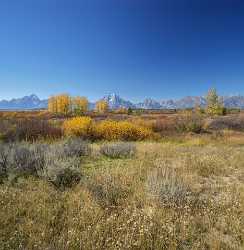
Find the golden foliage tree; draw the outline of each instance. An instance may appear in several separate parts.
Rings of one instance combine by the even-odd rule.
[[[214,89],[210,89],[208,92],[206,99],[207,100],[206,113],[210,115],[223,115],[224,111],[223,103],[217,93],[216,89],[212,88]]]
[[[88,111],[88,107],[89,103],[87,98],[86,97],[82,97],[78,96],[76,97],[74,97],[72,101],[73,105],[73,112],[78,115],[82,114]]]
[[[57,107],[58,113],[64,114],[67,115],[71,109],[71,99],[69,95],[67,94],[62,94],[58,96],[57,97]]]
[[[57,113],[57,98],[55,96],[51,96],[48,100],[48,111],[52,113]]]
[[[67,94],[60,94],[62,95],[53,96],[49,98],[48,103],[48,111],[54,113],[58,113],[67,115],[71,110],[71,99],[69,95]]]
[[[52,113],[56,113],[63,114],[67,115],[69,113],[73,113],[76,115],[80,115],[88,111],[88,107],[89,103],[88,99],[86,97],[82,97],[78,96],[73,98],[71,97],[67,94],[60,94],[62,95],[51,96],[48,100],[48,111]]]
[[[96,111],[100,113],[104,113],[108,111],[109,107],[109,106],[108,102],[104,100],[101,100],[97,102],[96,105]]]

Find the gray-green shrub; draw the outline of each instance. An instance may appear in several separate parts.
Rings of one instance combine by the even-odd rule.
[[[119,205],[121,201],[125,200],[129,195],[132,191],[130,186],[124,184],[123,180],[120,176],[116,175],[115,176],[110,174],[111,173],[102,173],[94,176],[86,181],[86,185],[89,191],[91,192],[97,203],[103,207],[115,207]]]
[[[0,184],[4,178],[7,177],[7,170],[9,162],[9,156],[11,149],[11,145],[9,144],[5,144],[1,143],[0,146]]]
[[[136,148],[135,144],[126,142],[117,142],[119,143],[114,143],[110,144],[110,143],[102,145],[100,149],[100,153],[108,157],[113,158],[123,158],[130,157],[134,156],[136,152]]]
[[[61,189],[70,188],[75,185],[78,184],[82,176],[79,170],[78,169],[67,166],[62,167],[51,168],[47,171],[48,173],[46,176],[46,177],[50,183],[51,182],[56,187]],[[64,164],[67,164],[67,162],[64,162]]]
[[[25,144],[14,144],[11,150],[10,156],[9,159],[9,168],[15,172],[22,174],[33,175],[37,175],[38,171],[38,165],[37,163],[38,161],[33,151],[30,146],[31,145]]]
[[[70,157],[77,157],[86,156],[90,155],[91,149],[89,143],[85,141],[80,138],[69,138],[68,140],[64,141],[63,146],[65,156]]]
[[[45,179],[60,188],[70,187],[75,184],[80,180],[81,176],[79,169],[81,160],[80,157],[90,154],[90,147],[88,143],[78,139],[69,139],[69,140],[62,142],[52,144],[38,143],[30,144],[30,143],[0,144],[0,184],[5,179],[3,178],[11,177],[8,179],[16,181],[19,177],[32,175],[33,176]]]
[[[162,205],[166,206],[175,207],[179,207],[183,206],[188,203],[189,199],[192,194],[190,189],[188,185],[184,181],[181,177],[174,169],[169,167],[165,164],[160,164],[156,168],[149,173],[146,184],[147,189],[151,197],[156,198]]]

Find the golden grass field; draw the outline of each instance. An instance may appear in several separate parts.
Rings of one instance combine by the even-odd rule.
[[[27,176],[21,176],[16,180],[10,176],[0,184],[0,249],[6,250],[11,249],[69,250],[82,249],[153,249],[227,249],[244,249],[244,133],[239,130],[223,129],[209,133],[161,133],[162,137],[158,140],[147,140],[132,142],[135,149],[135,154],[121,157],[111,157],[102,153],[101,148],[104,144],[111,145],[115,142],[95,141],[89,143],[91,149],[89,154],[80,157],[78,170],[82,176],[78,184],[68,188],[60,189],[44,178],[31,175]]]

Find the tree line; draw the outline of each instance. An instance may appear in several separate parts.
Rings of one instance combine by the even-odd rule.
[[[81,115],[88,111],[89,107],[89,102],[87,98],[79,96],[73,97],[67,94],[60,94],[62,95],[51,96],[48,100],[48,111],[52,113],[56,113],[63,114],[67,115],[71,113],[77,115]],[[100,113],[103,113],[109,110],[109,105],[107,101],[103,100],[98,100],[100,101],[96,102],[95,110]]]
[[[62,114],[66,115],[71,114],[77,115],[81,115],[87,112],[89,108],[89,102],[87,98],[79,96],[73,97],[67,94],[59,94],[61,95],[51,96],[48,101],[48,111],[52,113]],[[200,104],[196,104],[195,109],[207,114],[210,115],[224,115],[226,111],[224,105],[223,100],[217,93],[216,89],[213,88],[208,91],[206,98],[206,105],[205,110],[201,108]],[[95,106],[95,111],[101,113],[106,113],[109,109],[109,103],[105,100],[99,100]],[[128,113],[132,112],[131,108],[129,108]]]

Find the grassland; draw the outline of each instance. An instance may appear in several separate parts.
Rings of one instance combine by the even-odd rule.
[[[213,128],[203,133],[196,133],[189,131],[172,131],[169,121],[171,117],[167,117],[167,122],[160,122],[154,131],[160,134],[160,139],[125,143],[98,141],[89,142],[79,156],[76,172],[79,176],[79,181],[71,186],[58,186],[54,180],[46,177],[43,173],[22,175],[12,171],[0,184],[0,249],[50,249],[54,250],[71,249],[212,249],[244,249],[244,134],[241,127],[242,121],[240,117],[236,118],[233,128],[233,118],[226,118],[225,122],[221,121],[221,129]],[[49,145],[48,151],[56,150],[62,144],[65,139],[57,138],[57,142],[46,140],[31,142],[14,142],[25,147],[32,147],[38,143]],[[75,148],[70,146],[67,155],[71,155]],[[230,122],[233,129],[225,129]],[[219,121],[213,123],[219,128]],[[58,156],[57,152],[51,155]]]

